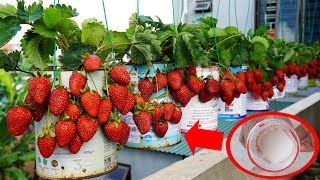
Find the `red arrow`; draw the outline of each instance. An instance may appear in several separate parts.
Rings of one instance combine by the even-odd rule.
[[[223,132],[212,131],[208,130],[199,129],[199,119],[185,135],[185,138],[193,155],[194,155],[195,149],[196,147],[200,148],[204,148],[208,149],[217,150],[221,151],[224,134]]]

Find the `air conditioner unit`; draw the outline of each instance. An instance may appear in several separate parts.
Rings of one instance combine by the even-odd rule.
[[[199,11],[197,12],[202,11],[209,11],[211,7],[212,2],[210,1],[212,0],[196,0],[194,8],[194,11]]]

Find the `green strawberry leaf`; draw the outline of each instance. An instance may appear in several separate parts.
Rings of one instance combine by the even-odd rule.
[[[8,17],[0,19],[0,47],[1,47],[8,43],[17,33],[17,32],[21,30],[21,27],[19,22],[16,17]]]
[[[79,12],[78,14],[77,9],[74,8],[74,10],[71,6],[67,6],[64,4],[60,5],[62,4],[57,4],[55,7],[55,8],[60,10],[61,11],[63,16],[67,18],[70,18],[78,16]]]
[[[73,46],[64,51],[63,51],[62,55],[59,56],[59,60],[63,66],[71,70],[76,69],[78,69],[82,64],[82,62],[83,56],[87,54],[88,53],[94,53],[95,50],[96,49],[89,45],[77,44],[78,45],[73,45]]]
[[[24,7],[24,2],[23,5],[20,7],[24,10],[22,10],[19,8],[18,14],[20,19],[26,20],[30,22],[36,21],[42,17],[43,9],[43,5],[35,2],[34,3],[28,6],[29,7]]]
[[[83,22],[82,25],[82,29],[81,42],[98,48],[104,39],[106,38],[107,34],[106,30],[102,22],[99,22],[95,19],[90,19],[88,20]]]
[[[44,22],[49,29],[59,29],[59,27],[60,23],[64,21],[66,19],[61,11],[61,10],[55,8],[51,6],[50,7],[44,10],[43,13],[43,18]]]
[[[131,45],[131,40],[129,40],[125,32],[110,31],[110,35],[112,42],[113,47],[116,54],[116,57],[122,58],[129,50]],[[102,43],[100,48],[98,49],[103,49],[103,52],[109,54],[111,51],[110,42],[108,37],[106,37]]]
[[[7,4],[3,5],[5,4],[0,4],[0,18],[3,18],[7,17],[12,16],[16,17],[17,15],[17,10],[13,5]]]
[[[23,153],[23,154],[19,156],[19,160],[26,162],[27,161],[35,161],[36,157],[36,155],[35,151],[31,151],[29,152]]]
[[[58,32],[55,30],[51,30],[45,26],[46,25],[42,22],[37,21],[37,22],[33,24],[34,31],[40,35],[46,38],[56,38],[58,36]]]

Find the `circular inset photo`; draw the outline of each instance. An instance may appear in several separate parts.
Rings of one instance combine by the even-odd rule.
[[[228,137],[227,144],[227,149],[229,157],[231,160],[238,168],[247,173],[258,177],[269,178],[276,178],[292,176],[301,172],[312,164],[315,160],[319,151],[319,140],[317,135],[313,128],[305,121],[297,117],[288,114],[275,112],[267,112],[251,116],[238,123],[231,131]]]

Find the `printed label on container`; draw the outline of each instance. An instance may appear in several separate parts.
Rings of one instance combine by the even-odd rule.
[[[297,77],[296,75],[292,75],[289,79],[286,75],[285,77],[286,83],[284,90],[287,93],[297,93],[298,89],[298,82]]]
[[[308,75],[307,75],[303,77],[301,77],[298,81],[298,88],[301,89],[306,89],[308,86]]]
[[[155,148],[164,147],[176,144],[176,143],[180,142],[180,138],[181,133],[180,128],[180,123],[178,124],[174,124],[170,122],[168,122],[168,130],[164,138],[158,138],[154,132],[152,128],[149,132],[144,135],[141,134],[138,129],[134,122],[132,113],[130,112],[126,115],[122,115],[123,119],[129,126],[131,130],[129,136],[128,142],[127,142],[126,146],[130,147],[139,148]]]
[[[221,120],[238,120],[243,118],[246,117],[246,94],[241,94],[239,98],[235,98],[231,104],[229,105],[228,105],[219,98],[218,107],[218,119]]]
[[[107,139],[104,134],[101,127],[99,128],[94,137],[90,141],[83,144],[80,150],[77,154],[73,154],[69,151],[68,147],[64,148],[59,148],[57,145],[53,154],[48,158],[43,158],[39,151],[38,147],[36,145],[36,170],[37,174],[41,177],[50,179],[63,178],[81,178],[88,177],[93,175],[100,174],[110,171],[117,167],[117,157],[116,144]],[[35,122],[36,133],[43,127],[43,123],[40,124]],[[50,120],[51,119],[57,117],[51,116]]]
[[[257,101],[254,97],[253,93],[252,92],[248,92],[250,93],[247,93],[247,110],[250,111],[265,111],[269,110],[269,102],[267,101],[263,101],[260,97]]]
[[[189,103],[186,107],[182,108],[183,114],[182,113],[181,127],[181,131],[185,133],[186,132],[199,120],[200,120],[199,124],[202,129],[213,130],[217,130],[218,122],[218,112],[217,114],[218,108],[218,100],[215,98],[207,103],[203,103],[199,102],[198,96],[196,96],[191,99]]]

